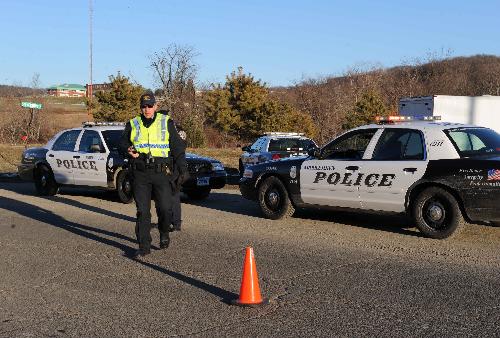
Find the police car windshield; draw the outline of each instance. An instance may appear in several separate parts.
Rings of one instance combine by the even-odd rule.
[[[494,155],[500,155],[500,135],[491,129],[483,128],[459,128],[446,130],[445,132],[452,142],[457,150],[460,156],[464,158]]]
[[[123,132],[123,130],[107,130],[102,132],[105,141],[110,151],[117,151],[118,149],[118,145],[120,141],[121,136]]]

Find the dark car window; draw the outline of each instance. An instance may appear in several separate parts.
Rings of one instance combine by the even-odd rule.
[[[423,138],[420,131],[408,129],[391,128],[384,130],[376,146],[372,159],[377,160],[424,160],[424,154]]]
[[[101,151],[104,151],[104,147],[103,147],[101,139],[98,132],[89,130],[85,130],[80,142],[79,149],[80,152],[93,152],[90,147],[93,145],[97,145],[100,147]]]
[[[360,159],[362,158],[367,147],[377,130],[376,128],[372,129],[363,129],[350,132],[332,141],[323,148],[321,152],[321,157],[324,159],[330,159],[353,160]]]
[[[474,157],[495,154],[500,154],[500,135],[496,132],[490,129],[484,128],[459,128],[455,129],[445,130],[445,132],[454,145],[461,157]]]
[[[107,131],[102,131],[102,134],[104,139],[107,146],[110,151],[117,151],[120,140],[123,133],[123,130],[105,130]]]
[[[76,141],[80,133],[80,130],[69,130],[60,135],[58,139],[54,142],[52,149],[52,150],[57,151],[74,151]]]
[[[298,151],[307,150],[311,146],[315,144],[312,141],[307,139],[289,138],[290,139],[284,138],[280,138],[278,139],[271,139],[269,144],[268,151]]]

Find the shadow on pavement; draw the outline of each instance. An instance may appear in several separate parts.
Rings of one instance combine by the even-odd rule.
[[[294,218],[296,218],[332,222],[357,227],[400,234],[418,237],[424,237],[421,233],[409,230],[407,229],[414,227],[409,218],[401,214],[382,214],[374,212],[370,212],[364,211],[362,212],[339,210],[301,209],[296,211]]]
[[[93,232],[123,240],[136,244],[136,240],[119,233],[98,228],[69,221],[51,211],[39,207],[35,205],[0,196],[0,209],[9,210],[23,216],[28,217],[33,219],[73,233],[99,242],[117,247],[127,254],[133,253],[134,249],[126,245],[104,238],[98,236],[90,232]]]
[[[409,230],[407,229],[413,227],[408,217],[397,214],[384,214],[355,211],[314,209],[300,209],[295,212],[294,218],[309,220],[314,220],[339,223],[357,227],[412,236],[423,237],[422,233]],[[202,207],[247,216],[262,218],[263,216],[257,202],[246,200],[239,194],[234,194],[216,191],[213,191],[206,200],[192,200],[183,195],[181,202]],[[133,222],[136,220],[129,216],[119,214],[96,207],[91,206],[57,195],[53,197],[47,197],[57,201],[120,219]],[[0,184],[0,188],[10,190],[19,193],[24,193],[27,189],[25,184]],[[99,198],[104,194],[109,192],[86,190],[80,189],[77,191],[82,191],[91,196],[99,195],[95,198]],[[34,188],[31,194],[34,194]]]
[[[119,239],[121,239],[136,243],[131,238],[119,233],[104,230],[70,221],[50,211],[28,203],[0,196],[0,209],[8,210],[16,213],[22,216],[31,218],[36,220],[70,232],[97,242],[111,246],[123,251],[124,256],[138,263],[177,279],[185,283],[210,293],[221,298],[221,301],[226,302],[238,297],[236,294],[193,278],[167,269],[151,263],[132,258],[135,248],[121,243],[115,240],[102,237],[91,232],[95,232]]]
[[[121,214],[108,210],[94,206],[89,205],[81,202],[70,199],[56,195],[51,197],[45,197],[48,199],[57,202],[73,206],[82,209],[90,211],[104,215],[131,222],[135,222],[137,218],[126,215]],[[135,205],[131,203],[131,208],[136,209]]]
[[[105,200],[114,201],[113,196],[113,192],[104,191],[96,189],[63,188],[62,192],[54,196],[38,196],[30,183],[22,182],[23,183],[11,184],[0,184],[0,189],[3,189],[18,193],[43,198],[72,206],[104,215],[131,222],[135,222],[135,217],[132,217],[94,206],[89,205],[78,201],[63,197],[64,195],[77,196],[83,196],[94,197],[100,199],[105,195]],[[131,207],[135,210],[135,205],[131,203]]]
[[[58,195],[78,196],[93,197],[107,201],[121,203],[115,191],[94,187],[72,186],[68,185],[59,187]],[[36,192],[35,187],[33,182],[18,180],[9,179],[9,180],[0,180],[0,189],[3,189],[32,196],[38,196]]]
[[[238,295],[234,293],[196,279],[181,274],[156,265],[150,263],[145,261],[139,260],[134,260],[143,265],[162,273],[179,280],[185,283],[193,286],[210,293],[218,297],[220,297],[222,302],[229,304],[231,300],[238,298]]]
[[[247,216],[258,217],[262,217],[262,214],[257,203],[244,199],[240,194],[232,194],[221,192],[211,192],[208,198],[204,200],[194,200],[181,198],[181,201],[184,203],[221,211],[233,213]]]
[[[394,233],[420,237],[424,237],[421,233],[412,231],[406,229],[414,227],[406,216],[399,214],[381,214],[374,212],[349,211],[337,209],[328,210],[322,209],[298,209],[292,217],[298,219],[332,222],[363,228]],[[182,202],[202,207],[248,216],[263,218],[264,217],[257,202],[247,200],[238,194],[232,194],[221,192],[214,192],[205,200],[200,201],[188,200]]]

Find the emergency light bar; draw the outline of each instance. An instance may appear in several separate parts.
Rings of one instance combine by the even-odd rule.
[[[303,136],[304,134],[305,133],[289,132],[265,132],[264,135],[269,136]]]
[[[441,116],[426,116],[422,115],[418,116],[403,116],[397,115],[395,116],[378,116],[375,118],[377,122],[381,124],[388,123],[400,122],[413,121],[434,121],[441,120]]]
[[[125,122],[103,122],[85,121],[87,122],[83,122],[82,125],[84,127],[105,126],[124,126],[125,124]]]

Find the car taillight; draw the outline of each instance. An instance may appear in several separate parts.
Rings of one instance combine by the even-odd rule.
[[[272,157],[273,160],[277,160],[281,158],[280,154],[273,154]]]

